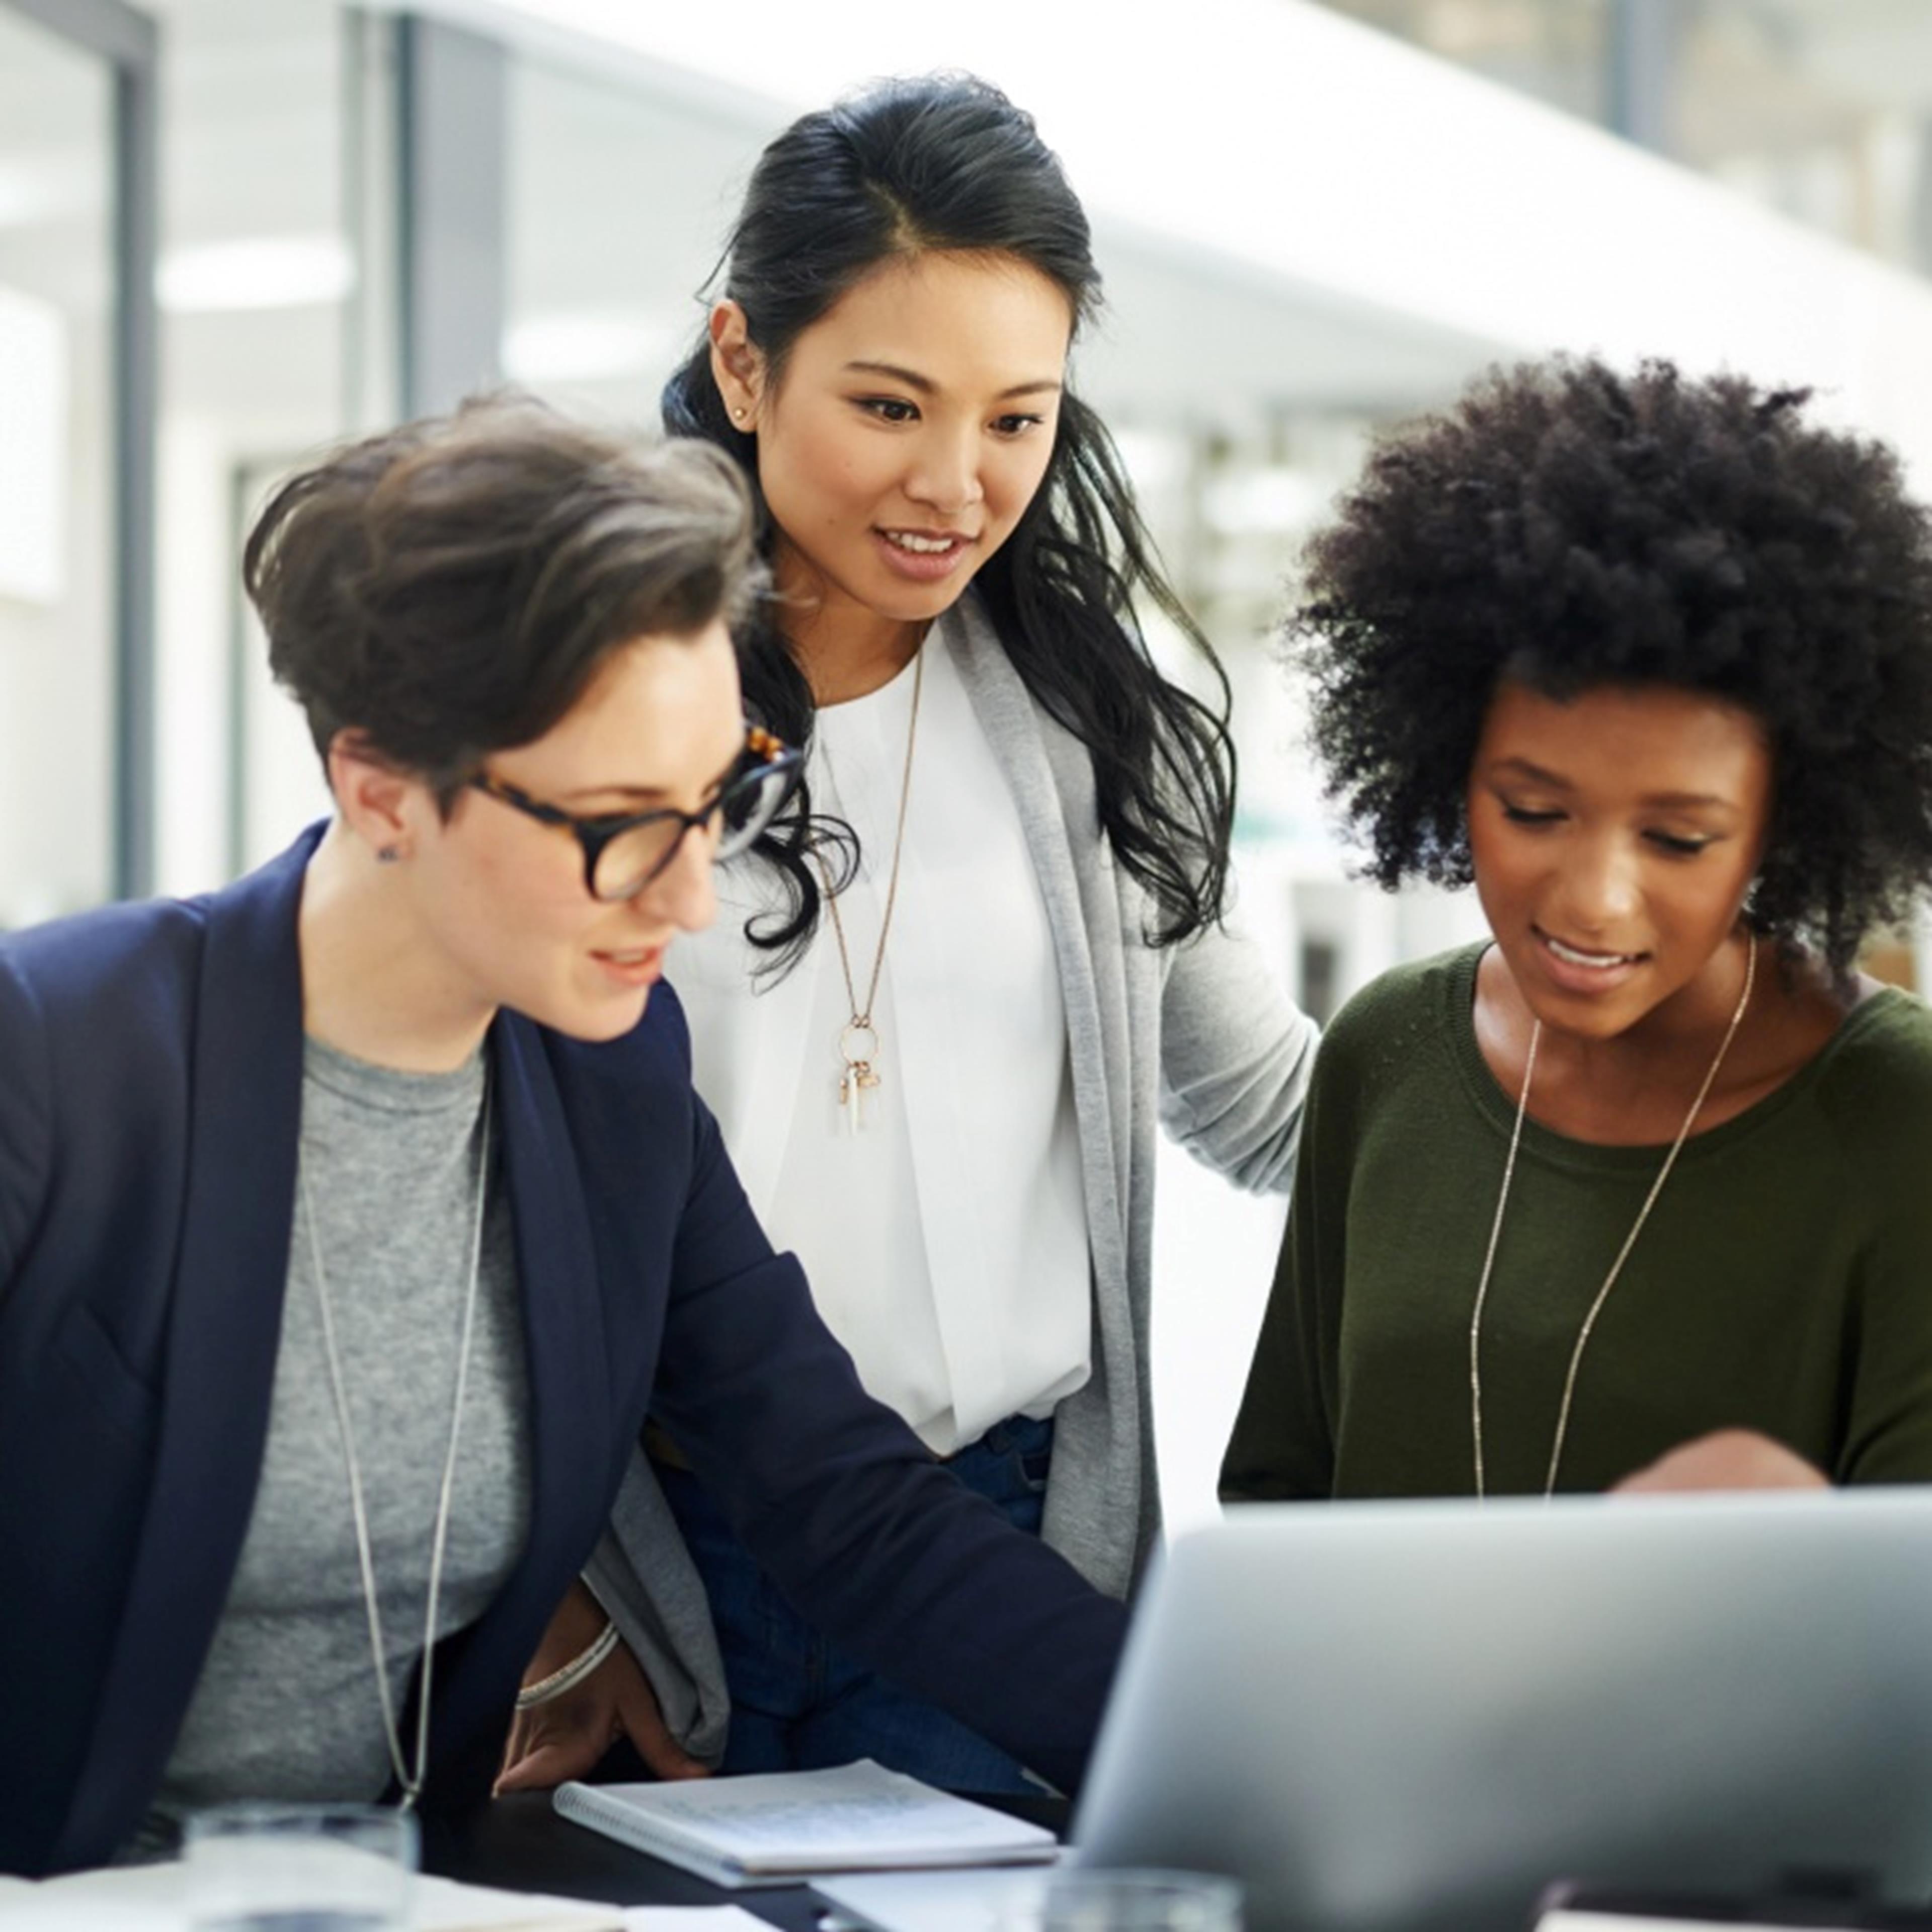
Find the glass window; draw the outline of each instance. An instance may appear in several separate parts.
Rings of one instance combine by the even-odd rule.
[[[238,587],[240,541],[263,498],[280,476],[343,433],[363,409],[381,421],[394,406],[379,371],[362,368],[358,326],[368,289],[352,206],[362,16],[328,0],[148,0],[162,24],[163,195],[159,292],[162,323],[158,608],[158,871],[165,891],[206,889],[274,854],[328,802],[299,713],[267,674],[266,646]]]
[[[512,65],[508,152],[508,295],[502,360],[506,377],[566,406],[609,422],[655,428],[661,385],[695,338],[705,312],[698,298],[758,149],[779,124],[735,118],[710,103],[623,87],[520,58]]]
[[[104,900],[112,883],[114,620],[112,557],[112,82],[107,65],[0,7],[0,926],[16,926]]]

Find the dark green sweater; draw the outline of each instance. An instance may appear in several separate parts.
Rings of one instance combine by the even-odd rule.
[[[1855,1009],[1818,1057],[1778,1091],[1736,1118],[1689,1140],[1596,1324],[1579,1376],[1558,1487],[1600,1490],[1688,1437],[1732,1424],[1767,1432],[1844,1482],[1932,1480],[1932,1012],[1906,994],[1886,990]],[[1468,1349],[1471,1318],[1515,1111],[1479,1054],[1472,1019],[1478,946],[1389,973],[1349,1003],[1322,1043],[1306,1118],[1292,1210],[1256,1358],[1222,1473],[1226,1499],[1453,1494],[1473,1490]],[[1586,1144],[1541,1128],[1527,1120],[1485,1311],[1482,1341],[1485,1462],[1492,1492],[1541,1491],[1568,1358],[1586,1311],[1634,1220],[1666,1150]]]

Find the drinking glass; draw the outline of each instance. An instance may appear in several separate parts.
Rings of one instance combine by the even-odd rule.
[[[409,1922],[411,1887],[418,1851],[416,1820],[408,1814],[367,1804],[250,1803],[216,1807],[195,1814],[186,1822],[183,1844],[188,1924],[197,1932],[404,1932]]]

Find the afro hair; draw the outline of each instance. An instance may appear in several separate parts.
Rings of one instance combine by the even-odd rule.
[[[1412,878],[1463,885],[1472,878],[1464,802],[1474,754],[1498,680],[1509,678],[1560,700],[1600,686],[1666,686],[1707,693],[1748,709],[1766,730],[1776,783],[1772,822],[1748,916],[1765,935],[1814,947],[1841,974],[1870,927],[1903,917],[1932,873],[1932,519],[1906,494],[1897,459],[1882,444],[1806,422],[1807,391],[1762,389],[1735,375],[1694,381],[1661,361],[1626,376],[1588,358],[1492,369],[1451,410],[1390,434],[1309,551],[1303,598],[1288,626],[1292,655],[1312,682],[1312,740],[1346,820],[1371,850],[1370,874],[1386,888]]]

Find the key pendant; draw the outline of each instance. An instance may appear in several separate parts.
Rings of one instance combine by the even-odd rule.
[[[860,1061],[851,1064],[839,1082],[840,1104],[845,1111],[849,1132],[856,1136],[862,1127],[862,1100],[864,1090],[879,1086],[879,1076],[872,1072],[868,1063]]]
[[[878,1051],[878,1036],[868,1018],[857,1016],[841,1031],[838,1051],[845,1064],[838,1084],[838,1102],[845,1115],[848,1133],[856,1136],[861,1130],[863,1091],[879,1086],[879,1077],[873,1070],[869,1056]]]

